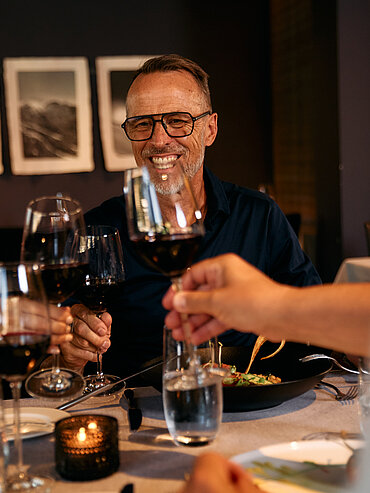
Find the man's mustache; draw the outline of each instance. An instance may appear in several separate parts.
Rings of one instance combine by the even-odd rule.
[[[145,158],[147,158],[154,155],[165,154],[184,154],[185,150],[186,149],[182,146],[177,145],[175,146],[164,146],[160,147],[151,145],[153,146],[147,147],[143,150],[142,155]]]

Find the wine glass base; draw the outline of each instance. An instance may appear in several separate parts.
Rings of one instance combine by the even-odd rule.
[[[50,379],[51,373],[51,369],[44,369],[34,373],[29,376],[26,381],[25,384],[26,391],[33,397],[37,397],[56,398],[63,397],[63,398],[75,396],[83,391],[85,384],[84,378],[78,373],[72,370],[64,368],[59,368],[58,372],[55,378],[55,382]]]
[[[29,476],[24,473],[20,473],[22,474],[8,477],[6,483],[6,492],[14,492],[31,491],[34,493],[47,493],[51,492],[54,481],[50,478],[39,476]]]
[[[90,375],[85,377],[85,387],[83,393],[87,394],[104,386],[121,380],[121,378],[117,376],[104,374],[102,375]],[[98,396],[110,395],[110,391],[99,394]]]

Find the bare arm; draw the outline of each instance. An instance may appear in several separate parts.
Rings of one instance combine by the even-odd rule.
[[[344,352],[360,355],[368,352],[370,329],[370,283],[315,286],[304,288],[297,288],[276,283],[234,254],[228,254],[201,262],[193,266],[183,277],[184,290],[193,291],[175,294],[171,289],[164,298],[163,303],[164,307],[171,310],[165,321],[168,327],[174,329],[174,337],[181,339],[183,335],[179,316],[176,311],[191,314],[190,319],[194,329],[192,340],[194,345],[221,333],[230,328],[246,332],[252,332],[263,335],[270,340],[277,341],[283,339],[322,346]]]

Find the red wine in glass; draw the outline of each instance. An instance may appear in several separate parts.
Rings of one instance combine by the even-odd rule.
[[[11,473],[6,479],[6,491],[50,491],[52,481],[47,478],[27,472],[23,465],[22,442],[20,426],[20,392],[23,380],[31,371],[45,353],[50,342],[51,326],[47,301],[43,287],[40,269],[36,264],[19,263],[0,264],[0,375],[8,381],[12,391],[13,401],[14,429],[14,443],[18,458],[15,472]]]
[[[160,170],[144,166],[124,171],[124,192],[126,207],[127,224],[130,239],[138,255],[152,267],[168,276],[177,290],[182,290],[181,276],[191,265],[198,251],[204,232],[202,215],[192,190],[190,181],[180,164],[176,164],[165,169]],[[189,358],[194,361],[194,367],[199,366],[193,357],[194,353],[190,340],[191,332],[187,316],[181,314]]]
[[[108,305],[116,299],[122,291],[124,281],[116,281],[109,279],[99,279],[87,276],[84,284],[79,288],[75,294],[75,296],[79,301],[96,314],[102,313],[108,309]]]
[[[125,277],[122,248],[118,229],[114,227],[102,225],[90,225],[86,227],[86,235],[81,238],[81,246],[80,251],[86,251],[88,254],[88,271],[83,282],[73,297],[76,298],[88,308],[98,317],[107,310],[109,304],[115,300],[121,291]],[[88,375],[85,379],[85,393],[95,390],[105,385],[113,382],[119,379],[117,376],[104,374],[102,368],[102,355],[100,351],[97,352],[97,370],[95,375]]]
[[[88,264],[86,263],[75,262],[68,264],[59,264],[41,265],[41,274],[45,289],[48,294],[48,298],[51,303],[57,304],[61,304],[68,298],[74,294],[84,281],[88,270]]]
[[[35,262],[41,267],[41,275],[49,302],[59,306],[74,293],[83,281],[87,270],[87,255],[83,256],[79,250],[79,239],[85,230],[85,224],[81,207],[78,202],[61,194],[41,197],[31,201],[28,205],[26,211],[21,252],[21,259]],[[30,395],[50,398],[67,397],[82,391],[84,384],[84,378],[77,372],[66,368],[62,370],[59,366],[59,354],[52,353],[52,369],[43,369],[30,375],[26,382],[26,389]]]
[[[133,242],[136,252],[152,267],[158,270],[171,278],[179,276],[192,264],[199,248],[203,236],[199,234],[174,234],[172,235],[154,235],[149,241],[145,238],[138,239]]]
[[[25,378],[40,361],[45,354],[50,342],[50,334],[42,334],[35,332],[14,332],[4,335],[0,340],[0,372],[5,378],[11,376],[16,376],[22,379]]]

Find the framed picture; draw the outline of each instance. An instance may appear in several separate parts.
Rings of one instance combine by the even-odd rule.
[[[126,118],[125,100],[128,89],[134,73],[150,56],[97,57],[96,62],[97,85],[100,128],[104,157],[105,166],[108,171],[120,171],[136,166],[135,160],[131,151],[131,145],[121,126]]]
[[[9,136],[9,148],[12,172],[16,175],[32,175],[85,172],[94,170],[90,87],[88,63],[86,58],[75,57],[71,58],[4,58],[4,80]]]

